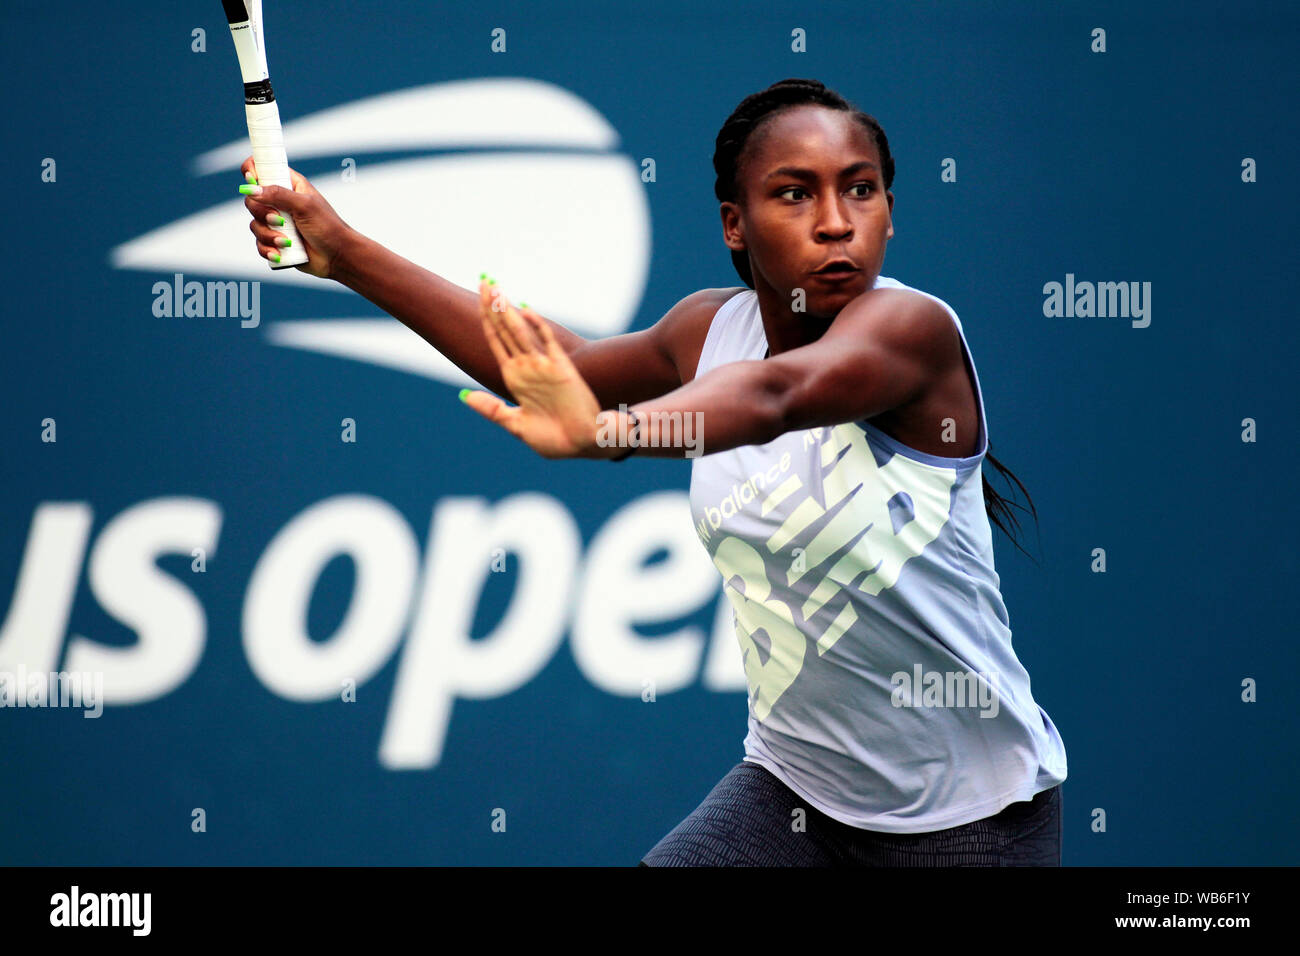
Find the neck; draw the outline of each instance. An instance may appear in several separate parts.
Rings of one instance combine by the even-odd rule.
[[[764,290],[757,290],[761,317],[768,346],[768,355],[776,355],[815,342],[829,327],[835,316],[818,316],[811,313],[794,313],[779,294],[764,295]]]
[[[760,279],[754,284],[770,355],[776,355],[814,342],[824,334],[839,313],[824,315],[809,312],[794,312],[790,305],[792,296],[772,288]],[[874,287],[875,281],[873,276],[869,289]]]

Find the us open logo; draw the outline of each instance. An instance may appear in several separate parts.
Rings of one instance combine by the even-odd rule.
[[[694,536],[687,495],[664,489],[623,502],[586,541],[568,505],[554,495],[524,490],[495,503],[477,496],[446,495],[435,501],[423,546],[409,517],[375,494],[334,494],[305,506],[278,528],[259,529],[268,539],[248,570],[241,604],[210,604],[193,581],[159,566],[162,557],[185,556],[191,571],[250,530],[214,498],[160,493],[109,514],[90,500],[49,500],[36,504],[7,616],[0,623],[0,669],[103,673],[103,703],[110,708],[156,700],[177,692],[201,664],[213,615],[236,615],[245,658],[256,681],[280,699],[306,703],[340,699],[396,660],[396,673],[378,741],[378,762],[387,769],[428,769],[440,763],[457,700],[503,697],[535,679],[564,643],[584,680],[606,694],[643,699],[647,685],[664,695],[697,683],[710,692],[742,692],[746,686],[730,608],[712,564]],[[636,163],[615,151],[617,135],[591,107],[560,88],[530,80],[496,79],[421,87],[350,103],[285,125],[291,160],[353,227],[441,276],[471,278],[489,266],[549,316],[593,339],[618,333],[631,325],[644,287],[650,252],[648,207]],[[112,249],[113,267],[153,272],[144,287],[180,274],[348,290],[291,269],[274,271],[254,252],[243,202],[233,197]],[[265,333],[273,344],[329,354],[459,385],[469,380],[420,337],[376,308],[374,317],[270,318],[236,335]],[[349,557],[357,572],[346,615],[321,641],[306,631],[307,608],[327,563]],[[518,573],[501,619],[486,636],[469,633],[499,550],[517,557]],[[69,626],[84,574],[95,603],[137,638],[124,647]],[[243,139],[198,157],[198,175],[237,171],[249,148]],[[712,607],[711,623],[645,637],[634,625],[678,620]],[[330,157],[356,161],[354,182],[302,162]],[[416,150],[422,155],[365,159]]]

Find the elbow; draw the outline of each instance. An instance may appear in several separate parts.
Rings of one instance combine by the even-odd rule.
[[[762,443],[766,443],[788,432],[805,426],[807,390],[803,383],[786,371],[765,361],[770,367],[764,370],[758,403],[760,423],[763,436]]]
[[[772,438],[793,431],[801,431],[824,425],[829,422],[853,420],[856,416],[835,417],[848,407],[848,398],[858,393],[859,385],[833,368],[797,369],[778,367],[771,370],[766,391],[771,396],[772,410]]]

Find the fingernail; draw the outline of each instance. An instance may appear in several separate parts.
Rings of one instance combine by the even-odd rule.
[[[524,309],[528,307],[526,302],[520,302],[519,304],[519,308]]]
[[[480,274],[479,279],[482,280],[486,279],[486,273],[484,272]]]
[[[273,253],[268,257],[277,264],[281,262],[281,256],[277,253]]]
[[[466,402],[467,398],[471,391],[471,389],[467,388],[462,388],[457,395],[462,402]]]
[[[497,281],[493,278],[489,280],[489,285],[495,285]]]
[[[257,196],[261,194],[263,188],[259,185],[242,185],[238,187],[241,194]]]
[[[246,171],[245,176],[247,183],[255,185],[257,184],[257,180],[255,176],[252,171]]]
[[[270,213],[267,217],[268,223],[273,226],[283,226],[285,223],[285,218],[277,213]]]
[[[277,246],[284,248],[291,246],[292,240],[287,237],[277,237],[275,241]]]

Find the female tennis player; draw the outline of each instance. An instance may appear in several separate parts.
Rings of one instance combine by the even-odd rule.
[[[878,122],[817,81],[788,79],[743,99],[717,135],[714,163],[724,238],[744,287],[704,289],[687,296],[649,329],[591,342],[507,299],[492,280],[481,281],[476,295],[401,258],[347,227],[305,179],[294,173],[295,191],[269,187],[246,201],[260,253],[275,255],[277,209],[291,212],[310,254],[302,270],[343,282],[411,327],[490,391],[463,391],[469,406],[547,458],[691,457],[691,519],[724,581],[747,674],[749,718],[743,758],[687,817],[644,855],[641,865],[812,865],[933,866],[1059,865],[1064,745],[1015,654],[994,562],[990,518],[1009,511],[982,474],[989,443],[982,393],[960,321],[945,301],[880,274],[892,227],[894,160]]]

